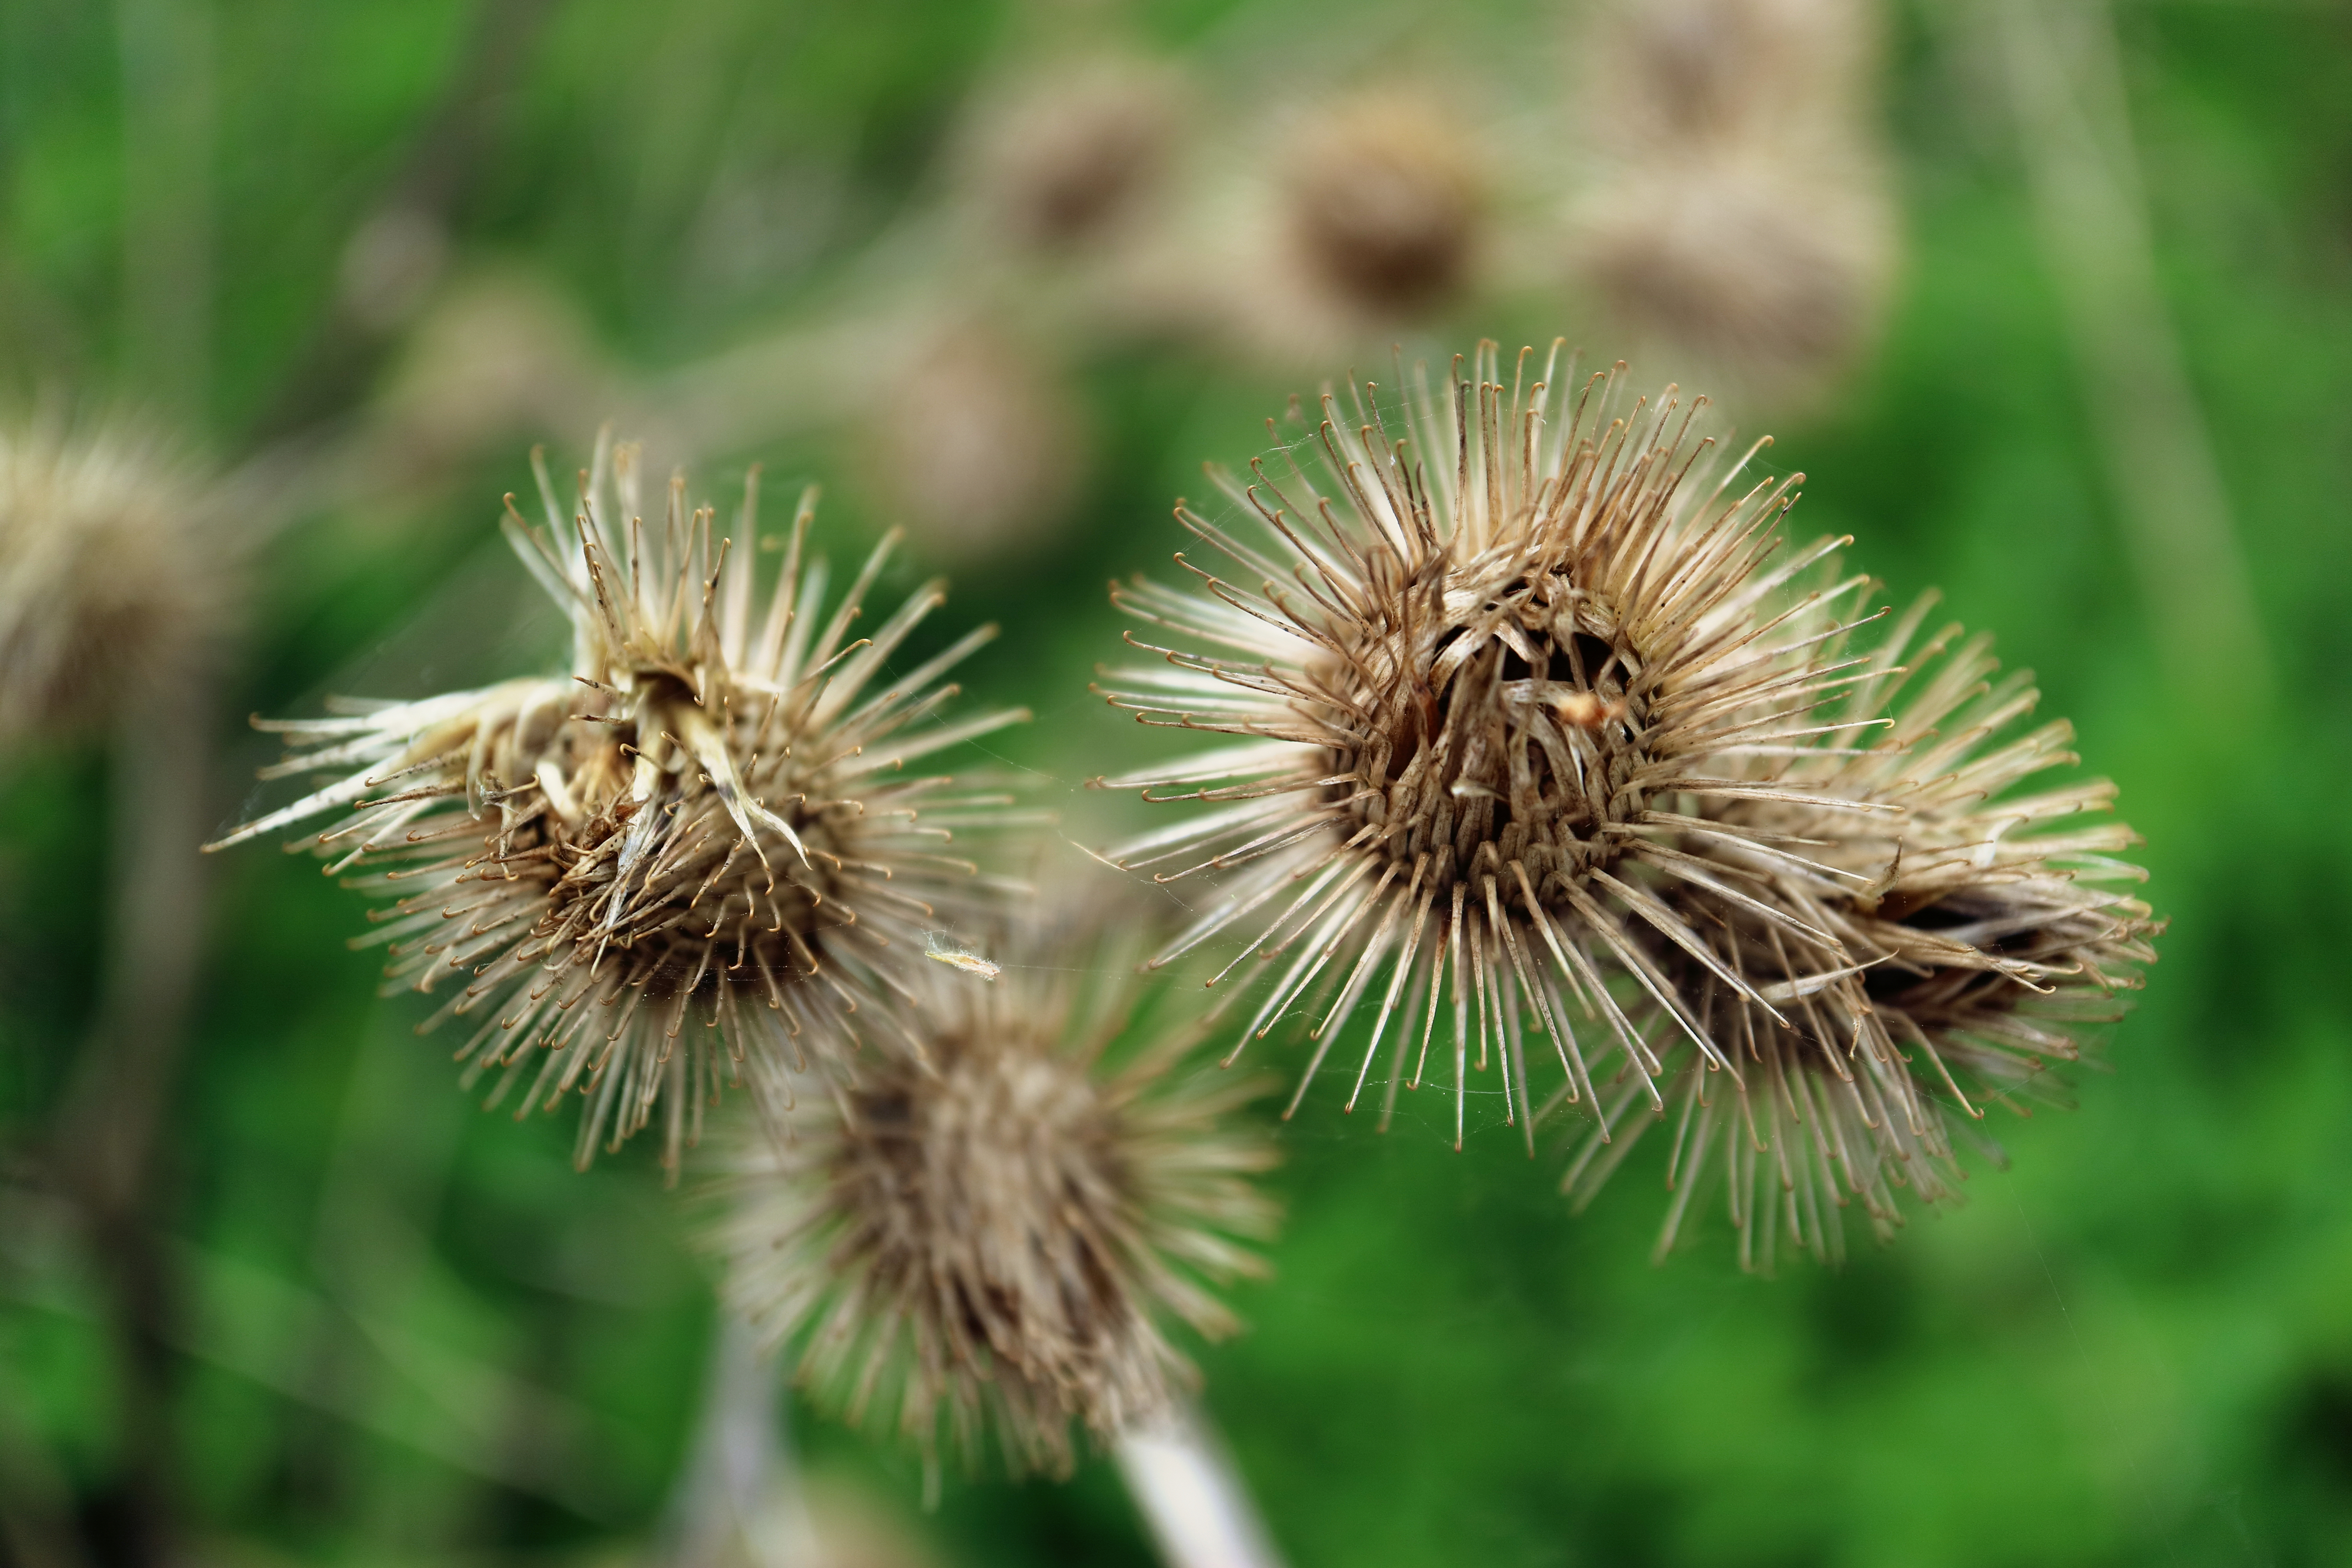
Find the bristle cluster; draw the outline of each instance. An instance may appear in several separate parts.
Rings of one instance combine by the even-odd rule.
[[[636,1133],[665,1105],[669,1163],[726,1084],[744,1083],[772,1117],[793,1103],[793,1074],[844,1060],[864,1035],[908,1050],[894,1012],[920,966],[923,932],[951,915],[987,908],[993,885],[949,848],[957,830],[1009,823],[1007,797],[960,792],[950,778],[898,776],[903,766],[1024,716],[1004,711],[943,725],[946,670],[993,634],[984,628],[895,679],[887,663],[943,596],[927,585],[866,640],[847,636],[891,546],[887,540],[829,611],[824,565],[803,553],[814,497],[802,503],[763,613],[755,613],[752,552],[718,535],[712,510],[688,507],[683,477],[672,480],[665,516],[649,528],[637,515],[635,451],[601,445],[573,508],[560,507],[542,467],[543,529],[508,516],[509,542],[575,628],[572,672],[406,703],[351,705],[345,716],[270,723],[293,747],[270,775],[334,774],[325,788],[233,831],[214,849],[348,808],[314,842],[335,871],[389,901],[367,943],[387,943],[393,987],[455,991],[434,1018],[479,1019],[458,1055],[472,1078],[496,1071],[493,1103],[526,1084],[518,1115],[575,1090],[585,1097],[578,1158]],[[747,548],[757,539],[756,475],[739,522]]]
[[[2074,1026],[2147,961],[2147,907],[2101,884],[2138,873],[2111,859],[2130,831],[2073,821],[2107,799],[2104,784],[1985,805],[1986,796],[2063,758],[2063,726],[1988,749],[1989,737],[2032,701],[2021,676],[1985,692],[1982,643],[1943,664],[1901,703],[1919,611],[1874,653],[1856,652],[1866,580],[1822,578],[1842,539],[1785,550],[1777,530],[1801,476],[1738,488],[1674,392],[1613,417],[1614,379],[1596,376],[1569,399],[1523,353],[1509,385],[1487,344],[1470,376],[1384,411],[1374,386],[1323,400],[1319,464],[1228,488],[1265,531],[1251,541],[1181,507],[1179,519],[1224,561],[1188,592],[1139,581],[1114,595],[1133,613],[1179,634],[1158,666],[1118,673],[1108,695],[1144,722],[1239,736],[1241,742],[1105,784],[1223,806],[1114,851],[1119,863],[1162,877],[1214,876],[1222,892],[1163,957],[1230,936],[1244,940],[1213,985],[1252,962],[1274,976],[1234,1051],[1302,1015],[1316,1043],[1293,1108],[1360,1008],[1373,1013],[1349,1108],[1389,1045],[1388,1103],[1450,1047],[1458,1147],[1473,1066],[1496,1062],[1506,1118],[1526,1129],[1561,1103],[1583,1108],[1594,1129],[1570,1184],[1597,1183],[1654,1114],[1676,1113],[1676,1224],[1713,1139],[1723,1143],[1744,1242],[1764,1212],[1809,1249],[1832,1249],[1835,1208],[1858,1195],[1874,1221],[1893,1222],[1892,1186],[1941,1197],[1954,1176],[1944,1105],[1968,1116],[2077,1046]],[[1527,1053],[1529,1034],[1560,1076],[1539,1099]]]
[[[1918,600],[1872,652],[1857,660],[1843,634],[1823,644],[1820,658],[1853,680],[1833,706],[1842,723],[1878,726],[1868,746],[1816,747],[1779,771],[1789,786],[1842,802],[1887,808],[1870,816],[1766,797],[1726,804],[1717,830],[1743,836],[1750,871],[1769,873],[1771,901],[1811,922],[1856,972],[1776,986],[1782,1019],[1769,1022],[1702,977],[1702,1015],[1736,1031],[1746,1070],[1728,1090],[1710,1082],[1706,1063],[1683,1043],[1671,1053],[1669,1181],[1676,1195],[1658,1247],[1671,1247],[1693,1196],[1721,1179],[1745,1265],[1769,1269],[1781,1237],[1826,1259],[1843,1247],[1833,1209],[1852,1197],[1881,1236],[1901,1222],[1895,1188],[1907,1186],[1925,1202],[1954,1197],[1960,1180],[1948,1115],[1996,1159],[1999,1148],[1975,1127],[1990,1103],[2024,1113],[2024,1100],[2052,1096],[2046,1066],[2080,1057],[2085,1028],[2119,1017],[2118,992],[2137,987],[2154,929],[2147,905],[2115,890],[2144,874],[2113,856],[2137,841],[2123,823],[2084,819],[2107,808],[2114,787],[2100,779],[2021,796],[2008,791],[2038,772],[2076,761],[2063,720],[2006,737],[2039,698],[2025,671],[2000,677],[1983,634],[1955,649],[1957,625],[1921,637],[1935,596]],[[1589,1135],[1562,1184],[1582,1206],[1654,1120],[1643,1117],[1614,1145]],[[1718,943],[1748,975],[1786,976],[1795,946]],[[1620,1121],[1632,1098],[1622,1092],[1603,1121]]]
[[[999,932],[980,941],[1001,979],[941,964],[923,988],[924,1055],[866,1062],[826,1113],[813,1109],[789,1146],[761,1142],[733,1185],[734,1207],[723,1231],[730,1301],[773,1341],[793,1344],[804,1386],[855,1421],[877,1414],[929,1455],[945,1442],[973,1459],[992,1429],[1010,1470],[1069,1471],[1073,1416],[1105,1437],[1158,1411],[1193,1373],[1162,1332],[1171,1318],[1216,1336],[1234,1321],[1203,1282],[1258,1270],[1234,1238],[1265,1235],[1274,1212],[1245,1178],[1271,1162],[1265,1143],[1219,1125],[1254,1084],[1175,1074],[1196,1033],[1137,1011],[1134,951],[1112,952],[1071,925],[1057,936]]]

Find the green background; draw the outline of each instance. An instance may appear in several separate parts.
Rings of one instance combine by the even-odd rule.
[[[1200,1353],[1207,1399],[1287,1556],[1297,1564],[2315,1563],[2352,1561],[2352,1081],[2341,902],[2352,882],[2352,22],[2332,6],[2148,0],[2115,15],[2165,296],[2216,449],[2274,669],[2271,692],[2236,670],[2189,694],[2166,679],[2200,626],[2154,624],[2139,597],[2010,126],[1942,22],[1891,10],[1886,99],[1908,248],[1884,345],[1826,410],[1781,433],[1771,463],[1809,474],[1798,529],[1856,535],[1852,559],[1904,595],[1931,584],[2041,683],[2145,837],[2164,958],[2073,1112],[2002,1127],[2014,1171],[1977,1170],[1969,1201],[1829,1271],[1797,1259],[1771,1281],[1739,1275],[1719,1218],[1660,1268],[1646,1260],[1664,1201],[1654,1149],[1580,1219],[1499,1128],[1449,1153],[1450,1106],[1412,1095],[1383,1139],[1327,1079],[1280,1137],[1287,1219],[1271,1281],[1235,1292],[1249,1332]],[[170,1110],[163,1207],[191,1327],[173,1410],[190,1508],[205,1554],[225,1562],[614,1562],[646,1554],[691,1423],[711,1312],[703,1269],[644,1148],[573,1175],[567,1123],[478,1114],[406,1000],[376,1001],[356,903],[300,860],[255,847],[218,863],[196,1033]],[[452,216],[460,256],[528,258],[583,300],[604,352],[640,368],[685,364],[838,293],[868,240],[924,193],[959,97],[1012,30],[998,8],[950,0],[647,5],[570,0],[541,7],[491,90]],[[481,47],[470,7],[423,0],[236,0],[215,12],[211,370],[194,417],[223,457],[360,398],[378,367],[318,359],[341,247]],[[36,1150],[96,986],[108,846],[102,749],[58,742],[0,762],[0,1143],[14,1193],[0,1243],[0,1399],[78,1495],[97,1497],[117,1444],[95,1278],[42,1196]],[[1201,458],[1245,459],[1294,383],[1194,352],[1123,347],[1082,367],[1097,443],[1075,521],[1059,542],[959,570],[938,640],[984,618],[1014,630],[969,667],[968,686],[1039,716],[1003,745],[1057,808],[1098,810],[1075,787],[1134,745],[1085,684],[1118,643],[1104,579],[1167,566],[1170,498],[1198,492]],[[303,712],[357,675],[394,695],[511,672],[547,643],[490,532],[499,494],[529,485],[520,441],[433,486],[306,516],[260,554],[225,714]],[[120,5],[0,0],[0,340],[22,385],[126,388]],[[804,1459],[957,1564],[1150,1561],[1114,1470],[1097,1459],[1067,1485],[957,1479],[926,1516],[913,1462],[796,1412]],[[1141,5],[1142,36],[1281,84],[1359,20],[1349,6]],[[691,219],[718,178],[828,190],[824,218],[741,268],[715,267]],[[834,444],[814,440],[737,454],[700,476],[721,497],[754,456],[777,478],[824,478],[836,559],[884,524]],[[1543,88],[1522,37],[1553,37],[1550,9],[1493,5],[1449,28],[1499,93]],[[1432,333],[1437,346],[1556,329],[1525,300]],[[224,723],[225,778],[268,758],[268,746]],[[560,1456],[544,1485],[516,1480],[515,1453]]]

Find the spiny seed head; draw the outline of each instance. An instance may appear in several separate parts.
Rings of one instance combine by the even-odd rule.
[[[793,1073],[837,1065],[865,1037],[911,1048],[893,1013],[922,967],[922,932],[943,918],[986,909],[997,886],[950,847],[960,830],[1011,823],[1007,797],[962,791],[947,777],[906,777],[903,766],[1024,716],[1008,711],[941,724],[942,673],[993,633],[985,628],[899,676],[888,662],[943,595],[928,584],[866,639],[848,635],[891,547],[886,539],[840,601],[827,606],[825,565],[804,557],[813,492],[784,539],[759,539],[755,471],[733,537],[720,537],[710,507],[689,508],[681,476],[652,527],[638,516],[636,450],[600,444],[573,509],[561,508],[536,454],[546,524],[530,528],[510,510],[503,526],[518,554],[573,624],[572,670],[409,703],[345,705],[341,716],[261,724],[290,737],[290,755],[264,777],[329,774],[331,783],[228,834],[215,849],[340,810],[349,813],[314,839],[317,852],[387,901],[366,944],[386,943],[394,987],[454,992],[425,1028],[457,1015],[476,1027],[458,1052],[469,1082],[495,1071],[494,1105],[527,1080],[519,1115],[575,1090],[585,1097],[577,1158],[638,1131],[665,1105],[668,1164],[723,1086],[746,1083],[772,1118],[791,1106]],[[764,608],[754,606],[755,552],[763,545],[784,553]]]
[[[1895,251],[1894,216],[1875,172],[1853,163],[1818,167],[1759,150],[1725,148],[1679,154],[1657,152],[1612,173],[1579,203],[1570,243],[1571,263],[1622,340],[1704,363],[1750,396],[1784,404],[1815,395],[1868,346],[1882,313]]]
[[[1724,802],[1718,829],[1790,858],[1778,894],[1791,908],[1799,897],[1858,973],[1801,977],[1786,941],[1748,942],[1738,953],[1749,976],[1769,976],[1788,1023],[1764,1028],[1699,975],[1699,1003],[1741,1032],[1743,1075],[1727,1094],[1687,1044],[1675,1047],[1664,1118],[1634,1120],[1614,1145],[1589,1134],[1562,1183],[1580,1208],[1649,1125],[1674,1126],[1667,1166],[1675,1197],[1657,1243],[1660,1256],[1674,1244],[1693,1196],[1722,1183],[1743,1266],[1770,1271],[1781,1237],[1826,1260],[1843,1254],[1838,1208],[1856,1201],[1882,1239],[1903,1221],[1895,1189],[1907,1186],[1922,1202],[1957,1200],[1966,1173],[1955,1157],[1955,1131],[1998,1164],[2002,1153],[1979,1124],[1990,1105],[2027,1114],[2026,1101],[2060,1102],[2048,1066],[2078,1060],[2155,955],[2148,940],[2160,929],[2145,904],[2119,890],[2145,874],[2115,856],[2138,841],[2123,823],[2100,820],[2116,790],[2100,779],[2017,794],[2013,787],[2047,768],[2076,763],[2064,720],[2011,734],[2039,700],[2029,673],[1999,674],[1987,635],[1966,640],[1956,624],[1922,636],[1936,596],[1919,598],[1866,654],[1843,637],[1824,645],[1822,661],[1850,679],[1832,710],[1839,723],[1878,727],[1868,743],[1815,744],[1777,770],[1785,793]],[[1796,862],[1827,874],[1804,886]]]
[[[1706,141],[1798,143],[1860,112],[1869,96],[1865,86],[1877,52],[1874,9],[1865,0],[1625,0],[1591,8],[1577,50],[1584,65],[1587,127],[1596,142],[1614,150]]]
[[[218,536],[210,492],[194,467],[154,438],[121,427],[79,428],[52,413],[0,428],[0,736],[82,729],[101,719],[117,700],[172,662],[194,657],[227,603],[226,546]]]
[[[2020,679],[1984,691],[1981,644],[1918,678],[1917,611],[1874,651],[1863,651],[1867,580],[1824,576],[1842,539],[1787,549],[1777,530],[1801,476],[1737,484],[1749,458],[1724,465],[1674,392],[1624,408],[1614,376],[1560,395],[1524,352],[1507,385],[1491,343],[1464,376],[1382,409],[1376,386],[1324,397],[1312,467],[1295,459],[1227,492],[1256,521],[1249,538],[1180,507],[1179,518],[1208,549],[1192,592],[1139,580],[1114,597],[1168,637],[1158,666],[1115,673],[1109,697],[1147,723],[1230,734],[1239,741],[1104,784],[1220,806],[1112,852],[1121,865],[1221,887],[1163,960],[1227,934],[1244,940],[1213,986],[1250,964],[1274,977],[1233,1051],[1302,1014],[1317,1044],[1292,1108],[1359,1007],[1374,1009],[1349,1107],[1389,1042],[1387,1101],[1450,1052],[1459,1146],[1471,1072],[1496,1070],[1507,1120],[1525,1129],[1565,1103],[1593,1124],[1570,1185],[1597,1182],[1654,1117],[1675,1110],[1677,1180],[1719,1142],[1734,1161],[1735,1218],[1786,1215],[1799,1244],[1826,1252],[1848,1194],[1887,1224],[1894,1185],[1934,1199],[1949,1190],[1946,1103],[1966,1117],[2078,1046],[2072,1028],[2149,960],[2147,908],[2106,885],[2140,874],[2115,859],[2130,830],[2080,819],[2107,800],[2104,784],[2005,800],[2002,789],[2064,757],[2063,727],[1995,742],[2032,695]],[[1539,1101],[1528,1055],[1559,1071]]]
[[[1581,50],[1587,77],[1580,135],[1598,161],[1596,175],[1569,213],[1566,259],[1582,295],[1595,301],[1606,328],[1631,351],[1698,367],[1740,398],[1787,407],[1817,396],[1867,348],[1884,311],[1899,233],[1868,87],[1875,50],[1866,7],[1852,0],[1654,0],[1596,8]]]
[[[1478,244],[1483,193],[1466,136],[1452,119],[1433,104],[1393,92],[1342,100],[1304,126],[1286,175],[1290,223],[1301,269],[1317,287],[1360,316],[1383,319],[1428,309],[1460,290]]]
[[[382,462],[430,474],[462,459],[541,434],[577,427],[589,409],[609,402],[613,378],[601,357],[583,311],[555,279],[530,267],[510,265],[473,270],[439,287],[409,332],[381,402],[381,413],[391,435],[382,443]]]
[[[730,1302],[798,1357],[797,1376],[816,1398],[856,1421],[876,1414],[930,1456],[941,1438],[972,1460],[992,1427],[1011,1470],[1069,1471],[1072,1416],[1105,1437],[1153,1413],[1196,1375],[1163,1334],[1171,1318],[1214,1336],[1236,1325],[1205,1282],[1260,1270],[1234,1238],[1267,1235],[1275,1212],[1246,1178],[1272,1163],[1266,1144],[1220,1124],[1257,1085],[1177,1071],[1198,1032],[1148,1006],[1134,972],[1138,948],[1118,933],[1092,937],[1074,920],[1060,930],[984,928],[971,947],[940,947],[972,962],[938,965],[923,985],[924,1053],[859,1062],[856,1080],[796,1128],[792,1144],[761,1143],[729,1189],[733,1207],[722,1232]]]
[[[873,412],[867,441],[874,483],[891,516],[905,522],[927,555],[950,561],[1010,554],[1035,545],[1066,517],[1082,477],[1086,447],[1084,413],[1049,356],[1013,337],[973,324],[949,329],[937,340],[914,373]]]
[[[1101,240],[1135,216],[1166,172],[1180,120],[1181,83],[1171,67],[1120,52],[1066,56],[1031,69],[983,97],[971,135],[968,181],[986,218],[1019,243],[1051,252],[1067,252]]]

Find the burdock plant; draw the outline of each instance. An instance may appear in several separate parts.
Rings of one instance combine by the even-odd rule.
[[[291,754],[267,775],[330,774],[325,787],[234,831],[212,849],[339,812],[310,841],[338,873],[386,901],[366,942],[387,945],[390,987],[449,994],[425,1029],[457,1016],[475,1026],[458,1052],[469,1080],[495,1071],[493,1103],[526,1083],[518,1115],[575,1090],[585,1097],[576,1157],[631,1135],[664,1106],[669,1166],[722,1087],[740,1082],[772,1120],[793,1104],[795,1073],[835,1067],[865,1039],[912,1050],[896,1010],[910,997],[927,929],[988,907],[996,886],[951,847],[959,831],[1009,824],[1008,800],[903,767],[1024,716],[1006,710],[943,724],[944,673],[993,634],[984,627],[900,674],[888,663],[943,595],[925,585],[866,639],[848,635],[892,545],[877,548],[845,593],[828,607],[826,567],[805,550],[814,496],[803,497],[763,607],[755,603],[756,476],[747,486],[735,539],[674,480],[656,522],[639,517],[635,449],[601,442],[572,507],[562,507],[536,458],[546,520],[535,528],[509,509],[504,528],[518,554],[572,624],[571,670],[405,703],[346,702],[329,718],[257,722],[290,737]]]
[[[0,428],[0,737],[100,730],[121,699],[144,694],[159,678],[203,653],[230,597],[223,564],[230,552],[217,528],[218,501],[204,473],[161,440],[131,425],[76,423],[51,413]]]
[[[1748,480],[1699,428],[1704,402],[1626,400],[1616,376],[1559,389],[1557,361],[1522,353],[1507,384],[1491,343],[1465,374],[1383,407],[1373,385],[1322,399],[1322,419],[1276,472],[1223,483],[1252,538],[1179,506],[1178,519],[1210,552],[1189,591],[1139,580],[1114,598],[1158,631],[1129,640],[1159,660],[1110,676],[1109,699],[1150,724],[1234,736],[1234,742],[1104,783],[1214,807],[1113,851],[1118,864],[1218,889],[1162,959],[1231,936],[1240,946],[1210,983],[1271,976],[1228,1058],[1296,1017],[1314,1044],[1292,1110],[1360,1009],[1372,1015],[1347,1103],[1352,1110],[1388,1045],[1387,1103],[1450,1054],[1458,1148],[1473,1069],[1497,1068],[1506,1118],[1524,1130],[1563,1103],[1591,1117],[1592,1144],[1570,1168],[1571,1185],[1596,1184],[1653,1117],[1674,1117],[1675,1226],[1718,1147],[1746,1257],[1769,1256],[1779,1227],[1817,1252],[1835,1248],[1837,1207],[1857,1197],[1878,1225],[1895,1221],[1894,1186],[1940,1198],[1956,1175],[1949,1134],[2081,1049],[2083,1029],[2149,957],[2147,908],[2114,887],[2141,874],[2112,855],[2136,841],[2122,824],[2086,819],[2112,792],[2097,783],[2012,799],[2001,791],[2066,758],[2063,725],[1997,738],[2034,700],[2026,676],[1987,688],[1983,644],[1933,663],[1949,634],[1916,646],[1922,607],[1871,650],[1866,578],[1832,576],[1840,538],[1790,549],[1779,528],[1802,476]],[[1542,1093],[1526,1051],[1530,1034],[1559,1076]]]
[[[729,1303],[772,1343],[789,1343],[811,1395],[853,1421],[875,1417],[934,1458],[941,1443],[974,1460],[992,1433],[1011,1470],[1070,1471],[1074,1417],[1106,1440],[1161,1417],[1195,1375],[1164,1332],[1175,1321],[1214,1337],[1236,1325],[1210,1286],[1261,1266],[1239,1240],[1268,1233],[1275,1211],[1247,1178],[1272,1163],[1266,1142],[1223,1123],[1257,1084],[1182,1071],[1200,1030],[1135,978],[1134,923],[1091,923],[1087,910],[982,928],[983,957],[947,946],[921,988],[922,1052],[863,1062],[856,1081],[796,1124],[791,1144],[761,1141],[730,1185],[732,1206],[722,1233]]]

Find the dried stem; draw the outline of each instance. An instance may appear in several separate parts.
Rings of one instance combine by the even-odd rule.
[[[722,1308],[716,1324],[698,1428],[671,1500],[666,1559],[672,1568],[709,1568],[741,1563],[756,1568],[785,1568],[819,1562],[818,1545],[785,1434],[785,1406],[772,1365],[760,1356],[755,1333],[738,1313]]]
[[[1281,1560],[1235,1467],[1203,1411],[1196,1406],[1177,1406],[1156,1424],[1129,1430],[1117,1443],[1116,1456],[1129,1490],[1170,1568],[1280,1568]]]
[[[168,1413],[175,1309],[173,1271],[152,1213],[157,1135],[184,1043],[204,938],[207,878],[196,848],[209,824],[212,678],[200,659],[183,657],[126,697],[118,722],[112,808],[115,869],[100,1008],[59,1121],[58,1159],[108,1292],[120,1380],[123,1503],[132,1515],[133,1562],[161,1562],[170,1555],[175,1489]]]

